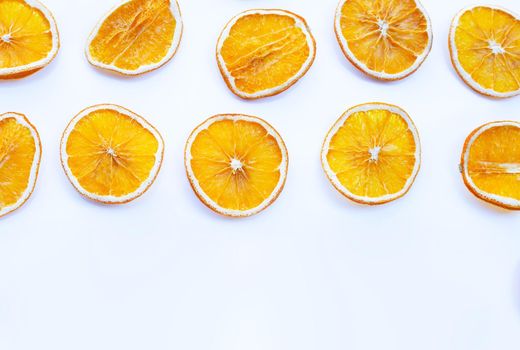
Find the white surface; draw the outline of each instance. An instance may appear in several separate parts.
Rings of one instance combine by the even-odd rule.
[[[519,119],[520,97],[498,102],[476,94],[458,78],[449,61],[447,42],[450,19],[471,1],[461,0],[423,0],[434,24],[434,44],[429,58],[415,74],[400,83],[382,83],[365,78],[346,61],[334,37],[333,23],[336,1],[184,0],[180,3],[186,29],[177,55],[166,67],[143,77],[128,79],[115,78],[90,67],[84,56],[84,43],[97,20],[117,1],[81,0],[46,0],[46,4],[54,12],[62,37],[62,48],[55,61],[42,72],[22,81],[0,83],[0,109],[25,113],[38,128],[43,142],[43,163],[35,192],[25,207],[0,221],[0,350],[180,349],[185,350],[371,349],[426,350],[516,350],[520,348],[520,215],[482,204],[465,189],[457,168],[464,138],[476,127],[491,120]],[[257,217],[235,220],[221,218],[202,205],[190,189],[183,165],[183,146],[192,129],[210,115],[231,112],[251,114],[265,118],[283,135],[290,153],[290,168],[286,189],[275,204]],[[84,200],[68,182],[59,163],[59,143],[62,131],[73,116],[87,106],[105,102],[118,103],[144,116],[159,129],[166,142],[165,162],[159,177],[148,193],[134,203],[118,207],[106,207]],[[395,203],[373,208],[354,205],[332,189],[320,166],[320,146],[330,126],[351,105],[374,100],[398,104],[411,115],[420,132],[423,148],[422,169],[409,194]],[[232,16],[246,9],[264,6],[286,8],[306,17],[318,43],[315,64],[300,82],[280,96],[254,102],[241,101],[227,89],[217,69],[214,50],[220,30]],[[486,1],[519,12],[518,0]]]

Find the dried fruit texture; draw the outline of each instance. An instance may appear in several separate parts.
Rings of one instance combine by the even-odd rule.
[[[137,75],[157,69],[169,61],[174,55],[179,44],[182,33],[182,24],[179,7],[175,0],[131,0],[125,2],[106,16],[93,31],[87,45],[87,57],[90,63],[97,67],[128,75]]]
[[[249,216],[260,212],[272,203],[279,195],[284,185],[287,172],[288,160],[287,151],[279,134],[268,124],[259,118],[241,115],[220,115],[211,118],[194,130],[187,143],[185,160],[188,177],[193,188],[199,198],[210,208],[218,213],[229,216]]]
[[[40,163],[41,153],[41,145],[39,136],[36,130],[23,115],[14,113],[7,113],[0,116],[0,217],[5,215],[21,207],[28,199],[32,193],[36,183]]]
[[[306,73],[314,61],[315,53],[315,42],[304,19],[292,13],[281,10],[251,10],[240,14],[231,20],[222,32],[217,45],[217,58],[220,70],[228,86],[234,93],[243,98],[251,99],[275,95],[289,88]]]
[[[455,18],[452,25],[450,36],[450,51],[453,64],[458,73],[467,84],[478,92],[494,97],[510,97],[520,93],[520,21],[519,17],[503,9],[480,6],[464,9]]]
[[[130,111],[116,105],[101,105],[88,108],[75,117],[68,126],[64,133],[61,146],[62,164],[69,179],[80,193],[93,200],[109,204],[126,203],[142,195],[154,181],[159,171],[163,157],[163,141],[157,130],[142,118]]]
[[[337,38],[345,55],[358,69],[375,78],[385,80],[396,80],[404,78],[416,71],[426,58],[431,49],[432,41],[432,33],[430,20],[424,9],[417,0],[341,0],[336,13],[335,28]]]
[[[39,1],[13,0],[0,0],[0,79],[12,79],[21,78],[34,73],[49,64],[56,55],[59,47],[59,39],[56,24],[51,14]]]
[[[385,104],[376,103],[357,106],[347,111],[336,123],[327,135],[322,152],[322,162],[326,173],[333,185],[345,196],[357,202],[365,204],[382,204],[396,199],[404,195],[410,188],[419,170],[420,164],[420,143],[418,133],[410,117],[398,107]]]
[[[462,155],[461,168],[464,181],[469,190],[481,199],[505,208],[520,210],[520,123],[504,121],[487,124],[477,129],[467,138]]]

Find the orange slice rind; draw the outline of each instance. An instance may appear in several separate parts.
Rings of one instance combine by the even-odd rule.
[[[154,181],[158,174],[163,160],[164,144],[161,136],[157,130],[142,117],[120,106],[107,104],[89,107],[74,117],[63,133],[60,149],[62,165],[68,178],[77,191],[89,199],[106,204],[121,204],[129,202],[139,197],[147,191]]]
[[[36,0],[1,0],[0,5],[0,79],[19,79],[35,73],[49,64],[56,56],[59,49],[59,35],[55,20],[50,11],[40,2]]]
[[[461,158],[461,172],[465,185],[474,195],[483,200],[506,209],[520,210],[520,123],[512,121],[500,121],[486,124],[473,131],[466,139]]]
[[[354,107],[346,111],[331,128],[325,139],[321,155],[322,164],[327,177],[335,188],[346,197],[358,203],[372,205],[388,203],[405,195],[411,187],[420,169],[421,148],[418,132],[413,122],[406,112],[399,107],[383,103],[370,103]]]
[[[316,47],[315,41],[305,20],[301,17],[289,11],[274,9],[257,9],[245,11],[234,17],[224,28],[218,40],[217,47],[217,62],[222,75],[226,83],[232,92],[243,99],[256,99],[276,95],[288,89],[304,76],[314,62]]]
[[[126,0],[103,17],[92,32],[87,42],[86,55],[89,62],[96,67],[124,75],[134,76],[143,74],[160,68],[172,59],[179,46],[183,30],[183,26],[180,9],[176,0]]]
[[[449,38],[449,46],[452,63],[456,71],[466,84],[479,93],[496,98],[506,98],[520,94],[520,17],[512,12],[496,6],[474,6],[462,10],[454,18],[451,26]]]
[[[10,112],[0,115],[0,217],[4,216],[21,207],[30,197],[35,187],[38,175],[41,157],[41,142],[37,131],[24,115]]]
[[[345,56],[357,69],[374,78],[382,80],[400,80],[414,73],[426,59],[431,49],[433,38],[431,22],[427,13],[419,1],[413,0],[394,1],[390,0],[375,1],[371,0],[341,0],[337,8],[335,18],[335,31],[337,39]]]
[[[190,136],[187,142],[185,152],[185,164],[188,179],[195,193],[204,204],[212,210],[222,215],[232,217],[245,217],[254,215],[262,211],[272,204],[279,196],[285,184],[288,166],[288,156],[286,147],[281,137],[273,127],[260,118],[245,115],[229,114],[213,116],[197,127]]]

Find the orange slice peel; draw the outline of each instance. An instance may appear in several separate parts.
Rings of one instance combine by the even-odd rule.
[[[95,67],[123,75],[136,76],[159,69],[173,58],[179,46],[183,30],[183,24],[180,9],[176,0],[126,0],[103,17],[93,30],[87,42],[86,55],[89,62]]]
[[[402,1],[384,0],[376,2],[369,0],[341,0],[337,8],[335,18],[335,31],[337,39],[346,58],[360,71],[374,78],[382,80],[399,80],[405,78],[415,72],[423,63],[431,50],[433,39],[432,26],[427,12],[418,0],[406,0]]]
[[[457,73],[465,83],[478,93],[496,98],[508,98],[520,94],[520,16],[506,9],[495,6],[474,6],[463,9],[455,17],[452,23],[449,36],[449,45],[451,60]]]
[[[154,182],[158,174],[162,164],[164,153],[164,145],[162,137],[157,130],[142,117],[123,107],[110,104],[102,104],[87,108],[74,117],[68,125],[63,134],[60,149],[62,166],[70,182],[80,194],[91,200],[106,204],[123,204],[134,200],[144,194]]]
[[[477,197],[489,203],[511,210],[520,210],[520,123],[512,121],[499,121],[486,124],[473,131],[466,139],[461,158],[461,173],[466,187]]]
[[[346,111],[331,128],[325,139],[321,154],[322,166],[329,180],[336,189],[346,197],[357,203],[372,205],[384,204],[395,200],[405,195],[410,189],[420,169],[421,149],[418,132],[412,120],[405,111],[398,107],[384,103],[369,103],[356,106]]]
[[[285,184],[288,168],[288,153],[282,138],[274,128],[265,121],[257,117],[237,114],[226,114],[213,116],[198,126],[191,134],[186,144],[185,153],[185,164],[188,179],[196,195],[207,207],[219,214],[230,217],[248,217],[259,213],[272,204],[279,196]]]
[[[26,77],[40,70],[49,64],[56,56],[60,47],[59,34],[55,20],[52,14],[39,0],[12,0],[10,1],[0,1],[0,79],[18,79]],[[19,18],[26,18],[20,22]]]
[[[307,73],[314,61],[316,50],[316,43],[304,18],[289,11],[277,9],[253,9],[241,13],[230,20],[223,30],[218,39],[216,53],[218,65],[225,82],[231,91],[238,96],[245,99],[256,99],[276,95],[288,89]]]
[[[41,142],[37,130],[28,120],[24,115],[11,112],[0,115],[0,150],[0,218],[14,211],[22,206],[29,198],[33,192],[37,181],[41,157]]]

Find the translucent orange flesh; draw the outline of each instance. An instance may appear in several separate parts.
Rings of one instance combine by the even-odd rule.
[[[171,0],[132,0],[122,5],[109,15],[102,24],[89,47],[90,54],[94,60],[103,64],[114,66],[118,68],[132,71],[144,66],[160,63],[167,55],[172,45],[177,23],[170,8]]]
[[[150,175],[155,163],[159,146],[159,142],[151,132],[129,116],[107,109],[101,109],[88,114],[77,123],[66,142],[66,151],[69,157],[67,165],[75,178],[85,190],[96,195],[121,197],[135,192]]]
[[[502,10],[483,7],[477,7],[461,15],[455,34],[455,43],[458,54],[458,60],[463,69],[482,87],[502,93],[512,92],[520,89],[520,21]]]
[[[41,60],[47,57],[53,46],[53,41],[50,29],[50,22],[41,11],[28,5],[24,0],[0,0],[0,68],[12,68],[27,65]]]
[[[408,179],[412,176],[416,161],[416,146],[414,137],[406,121],[399,115],[386,110],[370,110],[372,111],[354,113],[349,117],[332,138],[327,156],[327,161],[331,169],[336,175],[340,183],[351,193],[357,196],[376,198],[397,193],[404,189]]]
[[[13,205],[23,196],[29,185],[29,180],[36,150],[36,142],[28,128],[22,125],[14,118],[7,118],[0,121],[0,209]]]
[[[482,191],[492,194],[515,199],[520,201],[520,126],[516,127],[512,126],[501,126],[488,129],[478,136],[472,145],[469,154],[467,169],[469,175],[476,187]]]
[[[200,132],[196,137],[191,148],[191,165],[194,174],[204,193],[221,207],[227,209],[244,211],[258,207],[263,202],[272,195],[281,177],[280,166],[282,162],[282,151],[275,138],[269,134],[263,126],[255,122],[245,121],[222,120],[214,123],[208,128]]]
[[[414,65],[420,55],[424,53],[428,46],[427,20],[423,13],[417,7],[415,0],[347,0],[341,9],[341,33],[345,39],[350,50],[357,60],[364,64],[372,71],[390,74],[400,74]]]
[[[295,19],[286,15],[270,14],[251,14],[240,18],[232,27],[228,36],[225,40],[220,53],[230,74],[235,80],[236,87],[241,91],[247,93],[253,93],[278,87],[296,76],[309,57],[310,51],[306,36],[301,27],[297,27]]]

